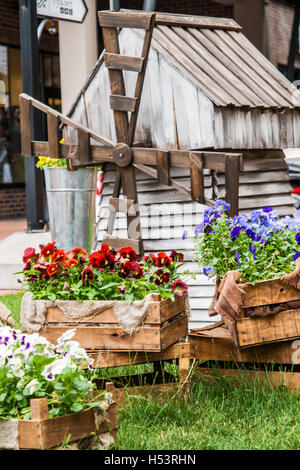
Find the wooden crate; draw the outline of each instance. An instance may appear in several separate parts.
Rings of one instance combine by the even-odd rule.
[[[82,440],[97,434],[110,433],[115,437],[119,424],[117,403],[113,402],[106,411],[105,419],[97,428],[94,415],[94,410],[92,409],[53,418],[48,418],[48,403],[46,398],[31,400],[31,420],[18,420],[18,429],[16,438],[18,449],[36,449],[38,450],[55,448],[62,445],[65,441],[72,442]],[[1,423],[8,424],[4,421],[0,421],[0,448],[4,448],[1,437]]]
[[[244,317],[244,309],[251,307],[256,307],[266,305],[272,305],[300,299],[300,290],[287,285],[283,283],[278,279],[272,279],[258,282],[254,285],[245,286],[246,292],[242,307],[241,318],[236,320],[233,331],[233,337],[237,345],[241,348],[263,344],[294,339],[300,337],[300,309],[287,310],[282,312],[264,317]]]
[[[88,351],[89,356],[94,360],[92,367],[99,369],[122,367],[128,367],[128,375],[114,377],[110,376],[108,383],[106,378],[102,378],[95,379],[97,390],[107,389],[111,392],[114,400],[119,404],[124,404],[131,395],[138,395],[146,397],[150,396],[154,398],[162,401],[166,400],[175,395],[188,397],[190,389],[190,375],[191,371],[190,362],[190,350],[188,342],[181,341],[170,346],[161,352],[127,352],[105,351]],[[165,370],[164,365],[166,362],[177,363],[179,370],[179,378],[176,380],[174,376]],[[134,366],[142,364],[150,364],[153,363],[153,372],[140,373],[136,374],[134,370]]]
[[[51,307],[47,309],[45,326],[39,333],[53,343],[67,330],[72,328],[76,328],[76,333],[73,339],[79,342],[82,347],[89,349],[107,350],[116,351],[141,351],[158,352],[163,350],[177,341],[187,336],[188,332],[188,316],[186,310],[186,300],[185,296],[177,296],[174,302],[169,299],[161,300],[160,294],[152,294],[152,300],[149,314],[139,331],[131,335],[126,334],[119,325],[112,308],[109,308],[101,313],[95,315],[91,318],[82,318],[72,322],[64,314],[58,307]]]
[[[190,358],[195,359],[200,361],[198,371],[207,376],[215,377],[216,374],[231,378],[237,379],[236,383],[244,379],[262,382],[274,387],[283,385],[288,388],[299,389],[300,385],[300,374],[299,370],[300,358],[300,339],[263,344],[256,346],[241,349],[235,343],[229,331],[221,321],[211,326],[189,331]]]

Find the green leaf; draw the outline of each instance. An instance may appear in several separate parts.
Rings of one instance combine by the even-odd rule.
[[[71,407],[71,411],[74,412],[78,412],[82,411],[84,407],[83,406],[81,403],[76,403],[75,401]]]

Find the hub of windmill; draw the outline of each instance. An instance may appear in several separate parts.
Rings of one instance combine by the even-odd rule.
[[[123,143],[118,143],[114,148],[112,152],[113,160],[117,165],[121,167],[125,167],[129,165],[131,163],[132,159],[132,153],[130,148],[127,144]]]

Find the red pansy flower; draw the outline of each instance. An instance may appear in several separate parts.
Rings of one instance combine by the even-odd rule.
[[[171,257],[172,261],[182,262],[184,260],[184,256],[183,253],[177,252],[176,250],[172,249],[170,255],[170,259]]]
[[[102,252],[98,251],[93,253],[89,256],[90,265],[91,264],[94,269],[103,269],[108,268],[113,269],[115,264],[115,260],[114,256],[107,252]]]
[[[134,262],[132,262],[131,265],[131,276],[136,279],[140,279],[143,275],[143,269],[138,263]]]
[[[51,243],[49,243],[41,249],[41,255],[47,258],[48,257],[50,257],[57,249],[55,245],[56,242],[54,241]]]
[[[148,255],[146,255],[141,259],[148,264],[155,264],[156,260],[156,258],[155,254],[151,253]]]
[[[120,257],[127,259],[131,261],[135,261],[136,259],[136,252],[131,248],[133,247],[124,247],[119,250],[119,253]]]
[[[72,258],[70,259],[69,259],[64,263],[63,268],[66,269],[74,267],[78,265],[78,261],[76,259]]]
[[[167,267],[172,263],[172,259],[164,252],[160,252],[157,257],[155,264],[158,267]]]
[[[79,257],[79,256],[85,259],[88,257],[88,253],[82,248],[76,247],[74,248],[66,254],[67,258],[70,259],[75,259]]]
[[[29,247],[25,249],[23,256],[23,263],[26,264],[27,264],[30,259],[34,257],[36,253],[35,254],[35,249],[31,247]]]
[[[81,274],[81,279],[83,284],[88,283],[93,280],[94,276],[93,272],[89,266],[86,266],[83,270]]]
[[[66,255],[65,250],[61,249],[57,249],[53,254],[51,257],[51,259],[54,263],[55,262],[65,261],[66,257]]]
[[[169,272],[165,272],[161,269],[160,269],[156,271],[156,273],[157,277],[155,278],[154,283],[159,286],[160,285],[164,284],[170,281],[170,274]]]
[[[47,275],[52,276],[56,274],[57,272],[57,268],[58,268],[57,264],[50,264],[47,269],[46,272]]]
[[[129,261],[125,261],[127,262],[120,263],[118,270],[118,276],[122,278],[126,278],[129,277],[132,269],[132,263]]]
[[[171,283],[171,288],[174,294],[178,296],[182,296],[188,289],[188,285],[182,281],[180,280],[176,280]]]

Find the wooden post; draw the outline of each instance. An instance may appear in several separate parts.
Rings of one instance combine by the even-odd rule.
[[[80,164],[84,166],[87,163],[91,160],[90,145],[90,135],[80,129],[78,129],[78,153]]]
[[[229,217],[233,217],[234,215],[238,215],[239,207],[239,182],[240,162],[240,158],[230,154],[225,156],[225,198],[226,202],[230,203],[230,209],[228,212]]]
[[[20,117],[21,139],[21,150],[24,157],[28,157],[32,156],[31,137],[31,101],[22,96],[19,97],[20,107]]]
[[[48,402],[47,398],[42,398],[38,399],[32,399],[30,400],[31,414],[31,420],[40,421],[47,419],[48,419]]]
[[[203,155],[199,155],[195,156],[191,151],[189,157],[190,163],[191,191],[191,195],[193,200],[199,203],[203,204],[205,203],[204,186],[204,174],[203,176],[204,160]]]
[[[125,167],[118,167],[118,171],[120,175],[123,189],[123,194],[129,199],[133,199],[137,204],[138,200],[135,173],[135,169],[132,165]],[[128,116],[127,111],[113,110],[116,133],[118,143],[122,143],[129,144],[128,131]],[[118,36],[116,28],[110,27],[102,27],[104,45],[107,52],[116,54],[120,53],[118,40]],[[112,69],[108,69],[111,90],[111,94],[125,96],[125,88],[122,70]],[[134,217],[127,214],[128,237],[141,240],[140,217],[139,210]],[[119,178],[117,178],[114,191],[114,197],[119,196],[120,186]],[[141,257],[143,253],[142,242],[140,245]],[[133,229],[136,235],[137,236],[132,236]],[[111,231],[111,226],[109,228]]]
[[[49,153],[49,157],[52,158],[59,158],[59,147],[60,135],[59,126],[60,122],[58,114],[54,112],[49,112],[48,110],[47,115],[47,125],[48,131]]]
[[[169,153],[168,151],[158,150],[156,153],[157,171],[158,181],[163,184],[167,186],[170,186],[170,158]]]

